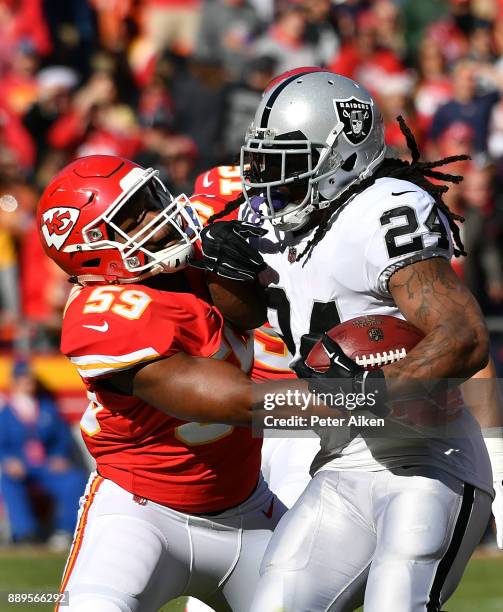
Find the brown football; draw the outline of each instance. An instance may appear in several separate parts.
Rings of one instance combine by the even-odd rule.
[[[326,332],[332,339],[338,343],[346,355],[365,368],[370,369],[384,366],[402,359],[424,336],[420,330],[406,321],[395,317],[384,315],[373,315],[371,316],[362,316],[349,320],[330,329]],[[321,372],[325,371],[329,365],[329,360],[320,339],[310,351],[306,360],[307,365]]]

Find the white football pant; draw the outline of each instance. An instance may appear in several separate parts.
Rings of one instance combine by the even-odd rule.
[[[491,509],[491,499],[488,494],[436,468],[410,467],[376,472],[338,471],[321,471],[311,481],[299,500],[280,522],[267,549],[262,565],[260,582],[250,612],[350,612],[364,603],[365,612],[438,612],[459,583],[466,564],[485,530]]]
[[[286,508],[270,491],[262,478],[253,494],[243,504],[215,516],[189,515],[132,495],[114,483],[93,473],[81,502],[78,525],[63,577],[62,590],[69,592],[69,607],[60,608],[69,612],[155,612],[168,601],[182,595],[193,595],[220,611],[248,612],[259,576],[260,563],[273,530]]]
[[[320,438],[311,432],[309,437],[300,437],[305,432],[299,431],[296,437],[289,438],[277,437],[264,437],[262,449],[261,467],[263,476],[269,487],[280,500],[289,508],[295,503],[308,484],[311,479],[309,471],[315,455],[320,449]]]
[[[299,431],[294,433],[295,437],[290,438],[276,437],[264,437],[261,464],[262,474],[270,489],[288,508],[292,506],[304,490],[311,479],[309,471],[313,459],[320,448],[320,438],[311,433],[309,437],[301,437],[304,432]],[[211,608],[191,597],[186,604],[185,612],[212,612]]]

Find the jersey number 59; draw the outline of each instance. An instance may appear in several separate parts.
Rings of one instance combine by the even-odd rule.
[[[110,311],[122,317],[132,320],[139,319],[152,300],[149,295],[139,290],[112,286],[101,286],[92,291],[83,309],[83,314],[96,313],[102,313]]]

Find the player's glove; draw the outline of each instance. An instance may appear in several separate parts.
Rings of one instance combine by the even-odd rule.
[[[327,394],[344,393],[363,393],[368,400],[363,408],[381,417],[385,417],[389,412],[386,402],[387,395],[385,378],[382,370],[378,369],[367,371],[348,357],[337,343],[325,333],[322,337],[322,344],[331,364],[325,372],[312,369],[302,358],[295,362],[292,367],[298,377],[308,379],[309,390],[317,394],[323,393]],[[372,394],[372,398],[373,406],[370,401]]]
[[[493,485],[495,492],[495,497],[492,506],[492,512],[495,520],[496,530],[496,538],[498,548],[503,549],[503,428],[489,428],[483,430],[484,439],[487,448],[491,463],[493,475]]]
[[[265,269],[266,265],[261,254],[246,241],[251,237],[260,237],[266,234],[267,230],[246,222],[234,220],[214,223],[207,226],[201,231],[202,260],[191,260],[192,265],[215,273],[220,276],[239,281],[247,281],[254,280],[261,271]]]

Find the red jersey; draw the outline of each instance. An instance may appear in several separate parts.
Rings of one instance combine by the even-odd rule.
[[[194,198],[203,193],[203,197],[210,195],[219,198],[224,201],[230,201],[238,197],[241,193],[241,187],[240,170],[239,166],[217,166],[199,175],[194,184]],[[200,212],[204,215],[204,207]],[[206,220],[212,214],[206,215]]]
[[[223,210],[226,204],[239,196],[241,191],[240,170],[238,166],[218,166],[198,176],[194,186],[195,195],[190,198],[193,208],[197,210],[203,224],[205,224],[210,216]],[[254,361],[251,375],[253,380],[258,382],[270,379],[295,378],[295,373],[288,368],[291,357],[285,344],[278,334],[277,335],[267,323],[254,331]],[[239,207],[221,219],[226,220],[237,219]]]
[[[266,323],[260,327],[254,330],[254,356],[252,372],[251,376],[254,381],[259,382],[272,379],[296,378],[295,373],[288,367],[292,358],[282,338]]]
[[[77,287],[70,294],[64,316],[61,349],[73,362],[87,387],[90,403],[81,420],[82,435],[90,452],[96,460],[100,475],[113,481],[131,493],[184,512],[195,513],[213,512],[237,505],[251,494],[259,476],[261,440],[253,438],[248,428],[219,424],[202,424],[184,421],[165,414],[136,397],[113,392],[104,381],[114,373],[128,370],[139,364],[168,357],[180,351],[190,355],[229,360],[248,372],[252,362],[252,344],[248,336],[236,332],[225,326],[218,310],[192,293],[175,293],[132,284]]]

